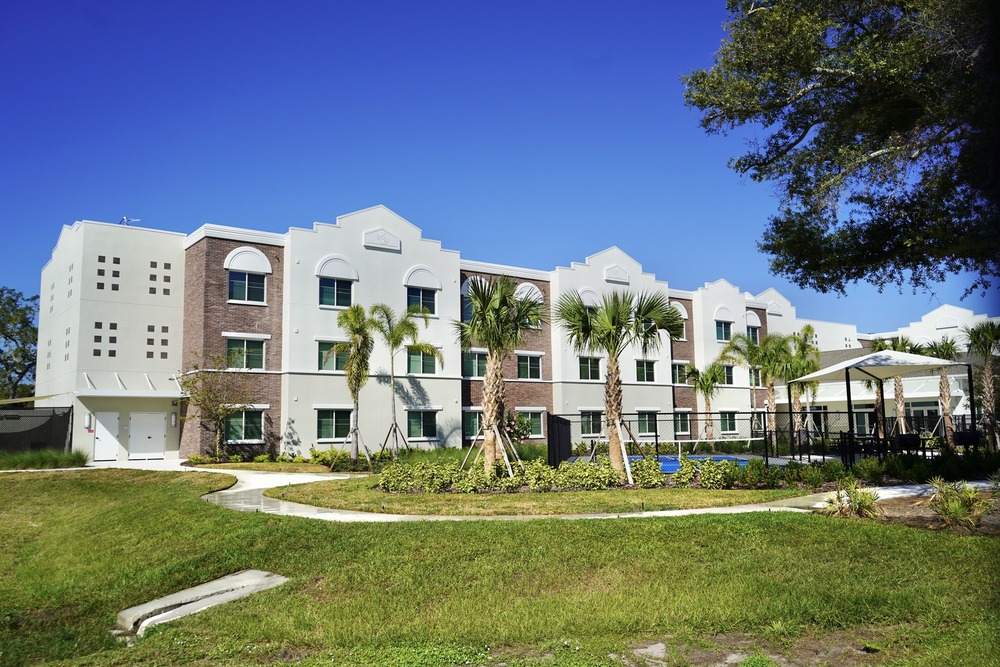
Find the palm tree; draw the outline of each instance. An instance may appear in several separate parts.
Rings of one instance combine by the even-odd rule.
[[[992,321],[985,321],[971,327],[964,327],[963,332],[968,353],[981,359],[982,363],[981,377],[982,381],[982,415],[988,431],[990,449],[995,449],[997,445],[996,409],[993,370],[994,357],[1000,354],[1000,322]]]
[[[735,334],[723,349],[717,361],[721,364],[726,363],[735,363],[748,368],[759,370],[761,381],[767,389],[768,411],[767,417],[769,431],[773,434],[775,430],[775,381],[782,378],[786,379],[789,354],[786,337],[779,334],[767,334],[757,344],[748,334]],[[755,389],[751,385],[751,395],[755,402],[756,395]]]
[[[484,431],[484,469],[487,475],[493,475],[495,461],[502,456],[502,443],[496,439],[504,412],[505,387],[502,370],[502,360],[523,341],[526,332],[536,329],[546,320],[542,302],[530,296],[520,297],[516,294],[516,282],[508,275],[488,279],[476,278],[469,280],[467,297],[469,310],[467,321],[454,321],[458,339],[464,353],[474,346],[485,348],[487,352],[486,368],[483,379],[483,399],[482,424]]]
[[[811,324],[806,324],[800,332],[791,334],[787,339],[790,346],[789,355],[786,362],[787,380],[791,380],[817,371],[820,367],[820,350],[811,342],[816,332]],[[791,386],[791,398],[793,406],[793,427],[797,433],[802,429],[802,417],[801,394],[803,387],[797,383]],[[805,389],[815,388],[815,383]]]
[[[888,350],[916,354],[923,353],[923,347],[904,336],[888,339],[876,338],[873,342],[872,350],[876,352]],[[895,409],[898,433],[904,435],[907,431],[907,425],[905,415],[905,400],[902,376],[898,375],[894,377],[894,395]]]
[[[699,370],[696,366],[689,364],[685,369],[686,380],[693,385],[695,392],[703,397],[705,402],[705,427],[703,432],[714,452],[714,429],[711,411],[711,399],[718,393],[720,385],[725,382],[725,367],[718,359],[703,370]]]
[[[939,400],[942,407],[942,412],[945,434],[945,439],[948,449],[954,449],[954,432],[951,409],[951,392],[948,367],[942,366],[939,370]],[[927,355],[942,359],[952,361],[958,358],[958,344],[947,336],[938,341],[932,342],[926,346]]]
[[[387,434],[387,441],[391,434],[393,440],[392,453],[394,457],[398,456],[398,440],[400,432],[396,416],[396,385],[394,367],[395,356],[405,346],[409,350],[434,357],[443,367],[443,356],[438,348],[429,343],[420,341],[417,318],[422,319],[425,329],[429,323],[429,315],[423,308],[411,307],[398,317],[391,307],[382,303],[377,303],[370,308],[370,317],[374,330],[378,333],[389,350],[390,356],[389,362],[391,397],[391,413],[392,423]]]
[[[374,344],[375,323],[368,315],[362,306],[355,304],[338,313],[337,322],[341,329],[348,337],[348,341],[335,343],[323,358],[325,364],[331,356],[346,355],[346,360],[344,368],[346,381],[353,403],[351,430],[350,456],[352,463],[357,464],[359,456],[359,435],[358,424],[360,391],[370,377],[370,359]]]
[[[577,352],[605,353],[607,357],[607,376],[605,382],[605,412],[608,425],[609,453],[613,467],[620,473],[624,473],[624,460],[621,449],[621,434],[618,430],[622,411],[622,387],[619,363],[620,354],[636,344],[644,355],[657,351],[662,343],[660,332],[665,331],[672,340],[682,336],[683,322],[676,310],[670,305],[666,295],[660,292],[635,294],[625,291],[614,291],[604,295],[598,307],[588,307],[578,293],[567,293],[560,298],[556,307],[556,317],[566,331],[568,340]]]

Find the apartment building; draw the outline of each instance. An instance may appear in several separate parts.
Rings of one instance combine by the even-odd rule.
[[[243,451],[270,450],[307,455],[310,448],[343,447],[351,422],[352,402],[344,380],[343,359],[326,353],[345,337],[337,323],[337,314],[349,305],[384,303],[398,313],[418,304],[430,313],[420,338],[438,347],[442,361],[401,348],[394,355],[377,343],[371,361],[371,378],[361,392],[358,420],[363,442],[371,450],[381,447],[392,421],[393,392],[389,379],[394,374],[396,423],[416,446],[458,446],[476,436],[480,427],[485,350],[461,351],[454,330],[471,280],[506,275],[516,280],[518,293],[538,299],[551,310],[562,294],[576,293],[593,306],[612,289],[664,293],[684,319],[684,336],[648,354],[629,349],[620,359],[625,413],[637,415],[638,437],[648,435],[662,415],[672,415],[669,438],[698,432],[702,400],[684,380],[683,368],[690,363],[704,369],[736,332],[761,338],[771,332],[792,333],[811,323],[821,350],[861,350],[869,339],[852,325],[799,318],[793,305],[773,288],[753,296],[722,279],[693,290],[675,289],[616,246],[548,271],[465,260],[386,207],[378,206],[279,234],[207,224],[187,234],[87,221],[64,227],[41,277],[37,395],[55,395],[39,405],[74,406],[73,444],[97,460],[185,457],[208,449],[213,434],[184,418],[186,409],[177,376],[208,359],[237,353],[243,371],[252,377],[252,402],[227,423],[226,440]],[[585,437],[599,437],[603,431],[605,357],[573,350],[551,316],[505,362],[506,408],[528,418],[531,438],[545,441],[548,414],[578,416]],[[743,411],[764,408],[764,393],[748,368],[730,367],[712,410]],[[985,316],[945,305],[906,329],[929,339]],[[957,407],[965,398],[960,377],[953,388]]]

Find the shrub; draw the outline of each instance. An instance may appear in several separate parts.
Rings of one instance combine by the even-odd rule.
[[[38,450],[11,452],[0,452],[0,469],[5,470],[52,469],[58,468],[81,467],[85,466],[89,458],[85,452],[78,450],[64,451],[60,449],[44,449]]]
[[[379,479],[378,486],[382,491],[393,493],[409,493],[415,491],[413,477],[411,466],[407,464],[397,463],[386,466],[382,471]]]
[[[767,466],[762,459],[755,458],[748,461],[747,465],[743,467],[742,482],[751,488],[756,488],[767,483]]]
[[[823,512],[836,516],[846,517],[853,516],[864,518],[875,518],[880,512],[877,504],[878,496],[874,490],[864,489],[857,480],[851,477],[847,477],[838,481],[836,493],[834,499],[829,501]]]
[[[724,488],[729,489],[735,487],[737,483],[741,483],[743,479],[743,467],[735,460],[721,461],[724,477]]]
[[[243,459],[241,455],[237,454],[233,454],[228,457],[228,462],[231,463],[242,463]]]
[[[814,489],[822,486],[826,479],[823,468],[820,466],[808,466],[802,470],[801,479],[804,484],[810,488]]]
[[[533,459],[525,463],[524,479],[531,490],[537,492],[551,491],[555,485],[556,479],[556,470],[540,459]]]
[[[633,479],[636,485],[642,488],[653,488],[663,486],[666,479],[666,474],[662,472],[661,464],[657,458],[643,458],[632,465],[632,473]]]
[[[945,524],[949,526],[964,526],[974,530],[979,526],[982,515],[994,509],[995,504],[992,500],[982,497],[977,489],[962,481],[951,483],[946,482],[940,477],[936,477],[930,482],[934,490],[929,505],[932,510],[939,515]]]
[[[271,457],[266,454],[259,454],[261,455],[254,456],[252,460],[255,463],[271,463]]]
[[[193,455],[188,457],[187,463],[191,465],[201,465],[206,464],[211,462],[210,456],[202,455]]]
[[[756,653],[749,656],[741,663],[741,667],[779,667],[779,663],[768,657],[762,654]]]
[[[882,463],[875,457],[867,457],[859,460],[852,465],[852,471],[855,476],[871,484],[876,485],[882,484],[885,476],[885,470]]]
[[[618,472],[611,466],[610,461],[607,457],[598,457],[596,463],[592,464],[583,459],[579,459],[573,463],[563,462],[556,471],[556,487],[564,489],[576,488],[589,489],[605,489],[613,486],[617,486],[620,482]]]
[[[291,457],[287,454],[282,454],[276,457],[276,462],[281,463],[287,463],[291,462]]]
[[[726,476],[724,463],[711,459],[705,459],[700,462],[698,469],[698,479],[701,486],[707,489],[721,489],[725,488]]]
[[[496,491],[507,493],[511,493],[519,491],[526,483],[525,476],[518,466],[513,468],[514,476],[512,477],[504,471],[501,475],[495,475],[492,481],[492,489]]]
[[[679,468],[672,476],[673,483],[678,486],[687,486],[693,482],[697,474],[697,464],[692,460],[688,459],[686,455],[682,453],[679,460]]]
[[[834,459],[826,459],[819,468],[822,471],[823,481],[828,482],[834,482],[845,477],[847,474],[846,468],[840,460]]]
[[[461,493],[479,493],[490,489],[490,481],[487,477],[484,470],[481,466],[474,466],[466,473],[458,476],[454,481],[452,485],[452,490]]]

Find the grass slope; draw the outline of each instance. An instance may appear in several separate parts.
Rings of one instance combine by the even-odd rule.
[[[606,656],[636,641],[669,635],[702,638],[729,632],[788,636],[877,629],[884,638],[882,656],[909,664],[997,664],[1000,627],[1000,540],[966,538],[868,522],[783,513],[607,521],[569,521],[349,524],[233,512],[201,501],[198,495],[233,481],[222,474],[102,470],[7,475],[0,482],[0,518],[4,545],[0,552],[0,665],[56,661],[65,665],[279,664],[320,665],[448,665],[486,662],[488,645],[493,656],[527,655],[508,664],[568,665],[619,664]],[[251,566],[290,576],[288,584],[154,629],[132,649],[115,643],[108,634],[118,610]]]
[[[581,491],[577,492],[460,494],[389,494],[372,488],[377,480],[368,477],[345,480],[326,481],[275,488],[265,492],[270,497],[324,507],[359,511],[402,514],[493,516],[498,515],[546,515],[636,512],[646,510],[665,510],[712,507],[757,503],[802,495],[802,490],[736,490],[716,491],[701,489],[675,488]]]

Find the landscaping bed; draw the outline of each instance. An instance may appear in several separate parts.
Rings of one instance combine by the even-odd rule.
[[[931,508],[929,498],[925,496],[916,497],[898,498],[879,501],[878,506],[881,512],[880,520],[891,523],[932,530],[940,530],[949,528],[943,521],[940,515]],[[963,535],[973,534],[1000,537],[1000,507],[996,507],[991,511],[987,512],[981,517],[979,525],[974,530],[966,526],[956,526],[951,528],[956,534]],[[981,492],[980,496],[985,499],[991,499],[992,494],[988,492]]]

